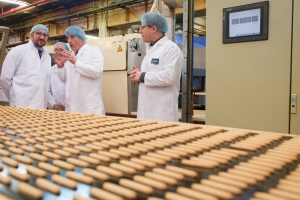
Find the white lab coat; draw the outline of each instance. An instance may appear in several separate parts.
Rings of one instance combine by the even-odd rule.
[[[8,99],[3,91],[2,87],[0,85],[0,101],[8,101]]]
[[[102,98],[102,78],[103,72],[104,58],[99,48],[84,44],[80,49],[76,57],[77,60],[74,66],[69,60],[65,63],[63,68],[58,68],[58,76],[62,82],[66,83],[66,103],[65,108],[66,111],[88,113],[100,115],[105,115],[104,105]]]
[[[147,52],[143,60],[141,67],[141,72],[146,72],[144,79],[144,83],[139,83],[137,118],[142,119],[165,121],[178,121],[178,99],[180,88],[180,81],[181,71],[183,64],[183,54],[177,45],[164,36],[151,47],[147,43]]]
[[[38,50],[34,45],[31,38],[28,43],[18,46],[12,49],[5,59],[3,64],[1,76],[0,81],[4,92],[10,102],[10,106],[14,106],[34,108],[46,109],[47,105],[47,96],[49,84],[49,76],[51,65],[51,58],[49,54],[43,49],[42,58],[39,57]]]
[[[53,109],[53,105],[56,104],[60,103],[64,105],[66,104],[65,101],[65,95],[66,87],[65,83],[61,82],[57,74],[57,65],[55,65],[51,68],[50,75],[50,82],[48,94],[48,109]]]

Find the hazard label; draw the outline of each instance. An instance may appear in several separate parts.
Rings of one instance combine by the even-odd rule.
[[[120,44],[117,50],[117,52],[121,52],[122,50],[122,48]]]

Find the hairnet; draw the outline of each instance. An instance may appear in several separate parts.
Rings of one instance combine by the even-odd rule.
[[[70,50],[69,46],[65,43],[61,42],[57,42],[54,46],[54,50],[55,49],[57,44],[59,44],[65,47],[66,49],[66,50],[70,51]]]
[[[5,54],[8,54],[8,50],[6,48],[5,50]]]
[[[47,32],[48,36],[49,35],[49,31],[47,27],[45,25],[41,24],[36,24],[38,25],[33,26],[30,33],[31,34],[39,30],[43,30]]]
[[[67,28],[65,34],[66,36],[71,35],[77,36],[79,38],[85,42],[86,38],[86,35],[82,28],[78,26],[71,26]]]
[[[162,33],[166,33],[168,30],[168,25],[167,21],[163,15],[159,13],[155,12],[150,12],[143,14],[143,15],[141,19],[141,23],[148,26],[156,26],[157,30],[161,31]]]

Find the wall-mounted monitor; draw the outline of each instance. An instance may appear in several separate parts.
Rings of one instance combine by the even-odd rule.
[[[243,42],[263,40],[267,40],[268,38],[269,5],[269,1],[259,2],[250,4],[242,5],[231,7],[223,8],[223,44],[232,43]]]

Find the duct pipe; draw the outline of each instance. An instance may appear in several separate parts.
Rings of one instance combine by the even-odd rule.
[[[159,0],[159,6],[158,8],[160,13],[167,19],[168,25],[168,32],[166,34],[168,38],[172,41],[174,41],[175,25],[175,9],[173,8],[171,8],[163,2],[164,1]]]
[[[184,6],[183,5],[183,0],[162,0],[165,4],[171,8],[176,8]]]
[[[157,11],[158,1],[159,0],[154,0],[154,1],[150,10],[150,12],[156,12]]]
[[[38,5],[41,4],[52,2],[54,0],[41,0],[27,5],[25,6],[14,8],[10,10],[0,14],[0,18],[4,17],[17,12],[33,7]]]

